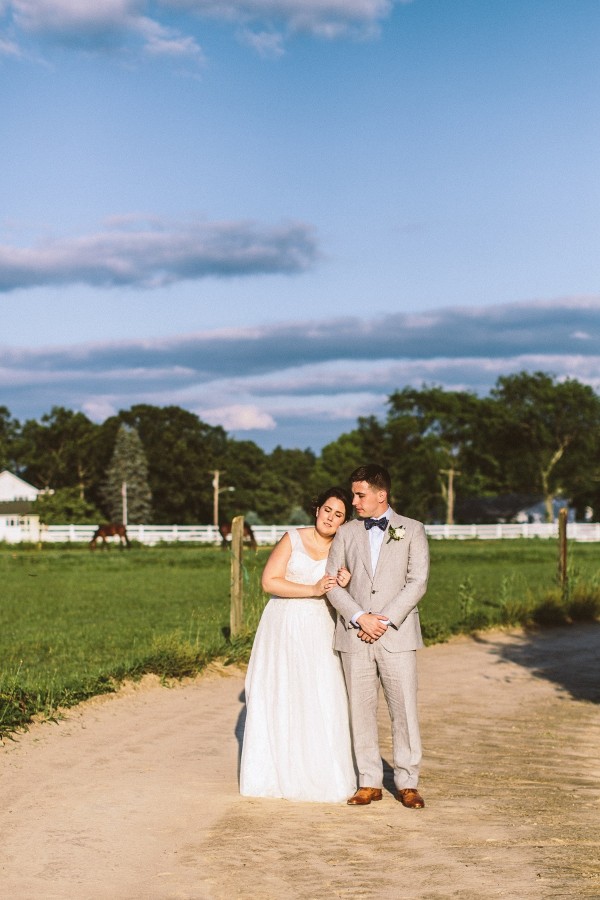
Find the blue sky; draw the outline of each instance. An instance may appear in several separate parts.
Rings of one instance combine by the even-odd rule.
[[[386,398],[395,388],[426,383],[487,392],[499,375],[528,368],[577,378],[600,389],[600,66],[600,4],[595,0],[263,0],[103,0],[5,0],[0,6],[0,114],[3,122],[0,185],[0,401],[19,419],[39,416],[57,404],[84,411],[96,421],[135,403],[176,404],[263,446],[320,447],[354,425],[359,415],[384,415]]]

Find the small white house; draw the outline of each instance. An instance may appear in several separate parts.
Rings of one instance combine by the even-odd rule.
[[[41,491],[17,476],[7,470],[3,470],[0,474],[0,501],[35,501]]]
[[[0,472],[0,541],[5,541],[9,543],[18,543],[22,541],[35,542],[39,540],[40,529],[39,516],[34,512],[36,499],[42,492],[22,479],[6,470]]]

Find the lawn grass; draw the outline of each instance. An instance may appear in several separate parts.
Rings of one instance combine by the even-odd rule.
[[[4,547],[0,549],[0,734],[25,725],[37,711],[51,717],[58,706],[69,706],[89,696],[115,689],[121,680],[151,671],[170,678],[193,674],[217,656],[230,661],[248,658],[253,634],[266,599],[260,588],[260,575],[270,550],[244,553],[245,629],[235,641],[229,640],[230,555],[218,549],[180,544],[153,548],[137,546],[128,551],[116,547],[92,553],[83,548]],[[557,587],[557,543],[531,539],[496,541],[431,541],[432,564],[429,589],[419,608],[426,642],[441,640],[453,633],[502,624],[559,623],[572,618],[592,618],[600,612],[600,554],[595,544],[570,544],[570,590],[567,594]]]
[[[228,642],[230,570],[229,555],[218,549],[175,546],[121,550],[116,547],[94,553],[79,548],[69,549],[4,548],[0,553],[0,733],[27,722],[37,710],[50,716],[57,706],[69,706],[89,696],[113,690],[122,679],[150,672],[176,677],[195,673],[213,658],[232,653]],[[249,553],[245,568],[248,588],[259,579],[258,560]]]

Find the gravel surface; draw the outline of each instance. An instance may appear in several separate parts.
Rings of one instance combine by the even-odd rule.
[[[67,711],[59,724],[37,724],[0,748],[2,775],[2,847],[0,851],[0,884],[4,896],[21,900],[109,900],[213,900],[289,898],[405,898],[411,900],[510,898],[600,898],[600,624],[538,632],[494,631],[457,639],[419,651],[420,705],[425,754],[420,788],[427,802],[424,810],[407,810],[394,800],[388,763],[383,801],[362,807],[240,798],[237,788],[237,769],[243,721],[243,671],[215,667],[195,680],[166,689],[153,678]],[[381,704],[381,756],[391,760],[387,713]]]

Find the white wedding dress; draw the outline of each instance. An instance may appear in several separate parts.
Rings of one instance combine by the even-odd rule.
[[[323,802],[342,802],[356,791],[356,779],[351,750],[347,695],[339,656],[333,648],[334,615],[325,598],[291,599],[272,597],[265,608],[257,630],[246,678],[246,698],[247,710],[240,770],[240,794],[248,796]],[[314,584],[325,574],[326,560],[314,560],[307,554],[298,531],[290,530],[292,552],[286,571],[286,579],[303,584]]]

